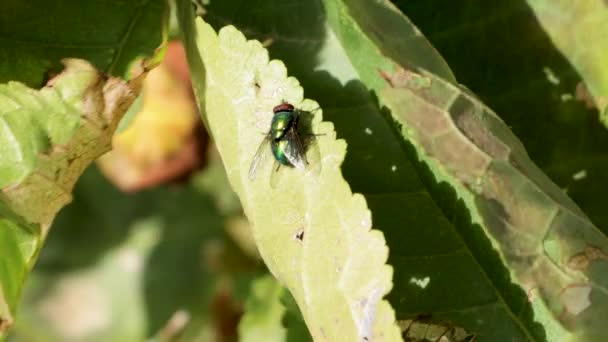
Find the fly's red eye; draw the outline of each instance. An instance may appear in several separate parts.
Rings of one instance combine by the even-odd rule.
[[[278,105],[273,108],[273,113],[276,113],[282,111],[294,111],[294,106],[288,103],[284,102],[279,105]]]

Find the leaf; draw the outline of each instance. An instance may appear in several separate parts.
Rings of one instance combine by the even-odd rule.
[[[3,9],[0,13],[0,40],[2,44],[0,51],[0,84],[12,80],[21,82],[31,87],[41,87],[49,72],[59,72],[61,68],[60,60],[64,58],[80,58],[88,60],[99,70],[114,76],[130,79],[139,75],[139,68],[144,64],[153,65],[163,56],[155,51],[164,43],[168,7],[164,0],[151,0],[111,2],[99,0],[90,1],[66,0],[49,2],[42,0],[29,1],[9,0],[3,2]],[[155,60],[142,64],[146,59]]]
[[[314,338],[332,340],[340,339],[349,340],[382,338],[395,341],[399,336],[392,309],[382,298],[391,288],[391,269],[384,264],[388,252],[381,233],[371,229],[371,218],[363,196],[353,195],[338,169],[344,157],[345,143],[334,139],[333,125],[321,121],[321,111],[313,101],[303,99],[302,89],[294,78],[288,78],[285,67],[278,61],[268,61],[268,55],[259,42],[246,40],[234,27],[227,26],[216,35],[210,26],[198,19],[196,29],[198,51],[193,44],[194,34],[187,6],[182,3],[180,18],[186,37],[186,43],[195,90],[203,108],[208,126],[217,144],[233,188],[240,198],[246,214],[250,221],[260,253],[271,271],[292,293]],[[314,111],[313,131],[325,135],[317,141],[321,156],[321,173],[305,171],[283,168],[279,185],[274,189],[269,186],[271,167],[262,168],[254,183],[248,180],[248,171],[251,159],[263,137],[260,133],[268,130],[272,107],[283,99],[303,110]],[[202,56],[204,70],[200,61],[198,55]]]
[[[558,334],[567,340],[598,341],[606,338],[602,317],[608,314],[607,284],[603,275],[607,258],[608,240],[587,218],[582,211],[531,162],[521,144],[496,115],[471,95],[429,73],[419,74],[403,71],[389,76],[390,85],[383,96],[394,110],[393,114],[403,126],[402,131],[424,154],[436,176],[449,181],[472,210],[473,218],[483,228],[509,269],[511,280],[523,288],[534,309],[537,321],[542,322],[552,341]]]
[[[16,82],[0,85],[0,124],[2,128],[0,135],[0,189],[1,218],[0,231],[5,248],[0,249],[1,274],[0,321],[5,322],[0,328],[0,336],[13,321],[19,294],[27,273],[34,263],[38,251],[52,221],[58,210],[71,200],[71,190],[77,179],[91,161],[110,148],[111,135],[120,119],[135,97],[139,86],[139,78],[128,83],[114,78],[105,78],[85,61],[72,59],[65,61],[66,69],[39,92]]]
[[[601,113],[604,124],[608,127],[608,62],[608,40],[604,37],[608,36],[608,4],[601,0],[591,0],[573,3],[568,1],[527,0],[527,2],[534,11],[538,19],[557,47],[568,59],[581,75],[586,83],[577,90],[577,97],[595,104]],[[584,93],[589,92],[590,96]]]

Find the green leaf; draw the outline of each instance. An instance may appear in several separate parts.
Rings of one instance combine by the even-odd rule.
[[[600,113],[605,113],[608,108],[608,38],[608,6],[604,0],[590,0],[577,2],[548,0],[527,0],[527,2],[534,11],[540,23],[547,32],[556,46],[568,59],[584,79],[586,87],[582,83],[577,92],[577,97],[582,97],[586,101],[594,101]],[[602,114],[603,123],[608,127],[608,116]],[[592,100],[584,97],[589,97],[586,92],[590,93]]]
[[[39,236],[37,226],[26,223],[22,218],[17,215],[0,200],[0,296],[0,339],[4,333],[14,322],[14,318],[15,310],[20,293],[27,274],[32,265],[31,261],[37,252]]]
[[[0,306],[1,335],[13,320],[20,291],[28,271],[34,263],[38,251],[52,221],[58,210],[71,200],[71,190],[78,177],[95,158],[109,149],[111,136],[120,119],[133,100],[138,89],[139,79],[129,83],[113,78],[105,78],[85,61],[72,59],[65,61],[66,69],[41,90],[34,90],[16,82],[0,85],[0,124],[2,128],[0,135],[0,187],[2,191],[0,195],[0,234],[4,245],[0,252],[1,267],[0,278],[1,289]]]
[[[148,0],[113,2],[97,0],[89,1],[68,0],[52,1],[37,0],[33,1],[8,0],[3,2],[0,18],[0,41],[2,45],[0,49],[0,84],[12,80],[19,81],[33,87],[40,87],[48,76],[61,70],[60,61],[64,58],[81,58],[90,61],[98,70],[127,79],[137,76],[142,65],[150,64],[163,55],[156,52],[166,35],[164,31],[168,14],[168,2],[161,0]]]
[[[210,130],[216,142],[232,187],[239,196],[252,227],[260,253],[274,276],[289,289],[298,303],[312,336],[317,339],[348,340],[383,338],[387,340],[399,340],[399,331],[395,323],[392,309],[382,298],[391,288],[391,269],[384,264],[388,253],[381,232],[371,229],[371,218],[363,197],[352,194],[339,169],[345,153],[344,141],[336,140],[332,124],[321,121],[321,111],[313,101],[303,99],[302,89],[294,78],[287,77],[287,71],[281,62],[268,60],[268,55],[259,42],[246,40],[234,27],[227,26],[216,35],[212,28],[199,19],[194,33],[188,5],[182,3],[180,17],[185,36],[194,86]],[[248,171],[254,154],[263,137],[260,133],[268,129],[273,107],[283,99],[303,110],[314,111],[313,131],[324,135],[318,139],[318,147],[322,156],[318,166],[311,165],[306,171],[284,168],[279,173],[279,183],[276,188],[270,187],[271,165],[261,168],[255,181],[248,180]],[[192,43],[195,36],[198,48]]]

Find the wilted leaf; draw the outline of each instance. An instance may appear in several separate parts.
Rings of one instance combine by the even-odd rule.
[[[524,148],[498,117],[475,98],[459,88],[428,73],[421,74],[405,71],[400,71],[392,75],[387,75],[390,85],[383,94],[399,123],[403,124],[402,133],[416,145],[438,178],[448,180],[465,200],[472,211],[474,218],[484,229],[510,271],[511,280],[523,288],[535,311],[535,319],[543,324],[551,341],[559,335],[564,340],[600,341],[607,338],[602,319],[608,314],[606,271],[608,240],[587,218],[578,207],[529,160]]]
[[[296,299],[313,337],[320,339],[335,340],[381,339],[392,340],[399,339],[399,332],[395,324],[392,309],[382,298],[391,288],[391,270],[385,263],[388,251],[380,232],[371,230],[371,218],[362,196],[352,194],[348,185],[342,177],[339,167],[344,157],[345,143],[334,139],[333,125],[321,121],[321,111],[313,101],[303,99],[302,90],[294,78],[288,78],[286,68],[278,61],[268,61],[268,55],[259,42],[247,41],[234,27],[225,27],[218,35],[205,23],[198,21],[196,33],[198,49],[194,47],[194,34],[187,11],[181,16],[195,89],[205,111],[209,129],[216,141],[232,186],[241,199],[245,212],[253,226],[254,236],[261,254],[272,273],[289,289]],[[273,171],[270,164],[259,170],[255,182],[248,179],[249,166],[272,116],[272,108],[283,100],[290,102],[298,108],[314,112],[313,132],[324,135],[317,140],[321,158],[318,165],[311,165],[304,171],[286,168],[280,170],[278,187],[270,188],[269,179]],[[199,53],[204,63],[202,68]]]
[[[3,149],[0,161],[1,199],[14,211],[28,221],[48,226],[59,209],[71,200],[70,192],[78,177],[89,163],[110,148],[111,136],[122,116],[135,98],[141,83],[141,77],[129,83],[113,78],[106,78],[83,60],[67,60],[64,72],[56,77],[48,86],[39,91],[28,88],[20,83],[10,82],[6,85],[0,85],[0,117],[4,129],[0,139]]]
[[[52,220],[59,209],[71,200],[71,190],[78,177],[94,159],[109,149],[111,136],[120,119],[136,96],[143,75],[128,83],[115,78],[106,78],[85,61],[72,59],[66,61],[66,69],[41,90],[33,90],[16,81],[0,86],[0,124],[2,128],[0,139],[1,152],[0,157],[0,201],[5,209],[2,214],[3,224],[0,229],[6,236],[7,247],[0,250],[4,271],[0,280],[3,296],[0,300],[9,304],[1,305],[0,319],[10,323],[14,314],[20,290],[26,275],[35,260],[36,254]]]

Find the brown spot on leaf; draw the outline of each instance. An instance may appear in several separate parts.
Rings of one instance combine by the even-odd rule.
[[[564,307],[565,312],[563,312],[562,317],[566,322],[570,321],[569,317],[573,316],[577,316],[591,305],[590,295],[591,291],[590,285],[586,284],[571,284],[563,289],[561,294],[560,299]]]
[[[592,245],[585,246],[585,250],[572,256],[568,262],[568,266],[570,269],[582,271],[588,268],[590,263],[593,261],[603,259],[608,259],[608,255],[601,249],[597,247]]]
[[[585,253],[583,252],[582,252],[577,254],[572,257],[571,258],[568,263],[568,267],[575,270],[583,270],[587,268],[589,264],[589,260]]]
[[[418,89],[423,88],[430,87],[431,83],[431,79],[423,76],[413,71],[407,70],[399,66],[394,73],[391,73],[380,70],[377,71],[383,79],[389,83],[391,87],[396,88],[411,88]]]
[[[458,128],[479,148],[494,158],[504,160],[508,159],[509,149],[494,136],[475,113],[471,103],[468,103],[469,108],[454,113],[450,111]]]

